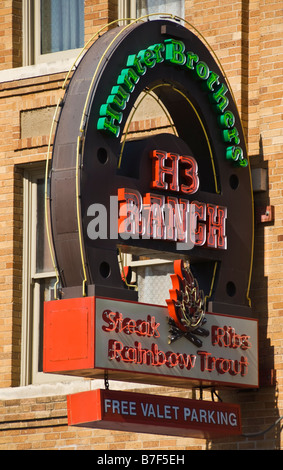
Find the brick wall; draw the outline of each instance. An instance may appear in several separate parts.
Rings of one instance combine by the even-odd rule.
[[[202,450],[270,450],[280,448],[280,440],[279,425],[271,429],[268,433],[253,437],[228,437],[224,439],[207,440],[170,436],[161,436],[153,434],[131,433],[120,431],[113,431],[73,427],[68,427],[66,395],[53,395],[0,401],[0,450],[91,450],[145,450],[167,451]],[[243,433],[249,435],[267,429],[275,422],[278,416],[274,401],[273,393],[267,390],[263,390],[260,394],[256,392],[241,393],[240,398],[238,393],[219,392],[221,397],[225,402],[241,403],[243,419]],[[197,394],[192,396],[192,392],[161,387],[163,389],[147,390],[148,393],[189,398],[198,398]],[[210,400],[209,392],[205,392],[203,398]]]
[[[254,268],[251,289],[252,305],[260,323],[260,369],[263,386],[260,390],[236,393],[220,392],[221,397],[226,401],[241,403],[243,418],[243,432],[252,433],[266,429],[283,413],[282,338],[283,292],[282,265],[283,255],[283,196],[282,192],[283,162],[282,92],[283,60],[283,0],[247,0],[228,2],[224,0],[186,0],[186,17],[207,40],[217,54],[231,83],[243,120],[252,167],[267,168],[268,180],[268,191],[255,194],[255,207],[261,209],[269,205],[275,207],[275,219],[267,224],[256,223]],[[23,165],[45,160],[49,135],[45,133],[28,137],[21,134],[21,112],[50,108],[57,104],[65,74],[54,74],[15,81],[5,81],[0,84],[0,271],[0,388],[17,387],[20,381],[22,265],[23,199],[22,175]],[[0,449],[86,448],[117,449],[207,449],[279,449],[282,438],[278,426],[272,428],[268,433],[248,438],[218,440],[214,442],[147,435],[68,428],[66,418],[66,396],[24,398],[0,401]],[[21,65],[21,13],[19,1],[2,1],[0,7],[0,71]],[[86,41],[104,24],[116,18],[117,1],[110,2],[86,0]],[[165,126],[167,122],[156,116],[154,122],[146,119],[132,123],[132,132],[143,131],[149,126]],[[276,384],[271,384],[269,372],[276,369]],[[182,396],[183,391],[173,390]],[[174,393],[165,389],[163,393]]]
[[[59,396],[30,398],[9,400],[0,402],[0,450],[50,450],[54,449],[69,450],[157,450],[201,450],[206,448],[206,441],[198,439],[179,438],[175,437],[102,430],[98,429],[83,429],[67,426],[67,407],[66,396]],[[170,389],[161,389],[160,393],[173,394],[177,391]],[[181,392],[181,396],[188,396],[191,392]]]

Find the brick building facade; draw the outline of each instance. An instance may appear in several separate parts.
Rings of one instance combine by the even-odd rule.
[[[47,378],[40,371],[40,337],[42,299],[47,298],[54,274],[48,263],[48,256],[39,242],[43,184],[46,157],[48,153],[49,135],[55,108],[64,91],[62,87],[67,73],[76,58],[76,52],[47,59],[34,55],[37,38],[36,9],[30,14],[34,2],[5,0],[0,5],[1,32],[0,37],[0,157],[0,372],[0,449],[75,449],[110,450],[137,449],[141,450],[244,449],[281,449],[282,435],[280,422],[264,432],[283,415],[282,337],[283,287],[282,271],[283,257],[283,128],[282,124],[283,20],[283,0],[245,0],[228,2],[224,0],[183,0],[182,5],[185,19],[197,29],[215,51],[231,84],[243,123],[250,160],[254,178],[255,228],[254,261],[251,289],[252,305],[255,317],[259,319],[259,347],[260,389],[244,391],[219,391],[222,401],[241,404],[244,437],[206,440],[88,429],[68,427],[66,395],[72,391],[98,388],[102,382],[79,379],[71,381],[61,377]],[[84,40],[85,44],[104,25],[124,16],[122,3],[117,0],[84,0]],[[132,124],[130,132],[137,133],[164,127],[163,116],[141,113]],[[146,386],[143,391],[174,396],[199,398],[198,390],[181,390],[168,387],[152,388]],[[116,387],[128,389],[130,384],[117,383]],[[33,38],[27,38],[27,30],[35,32]],[[140,390],[141,386],[131,385],[130,390]]]

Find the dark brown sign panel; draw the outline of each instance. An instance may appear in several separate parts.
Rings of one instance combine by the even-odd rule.
[[[68,421],[69,425],[116,430],[180,436],[211,439],[227,435],[241,435],[241,418],[239,405],[218,403],[200,400],[193,400],[120,391],[100,390],[93,391],[75,394],[67,397],[68,409]]]
[[[64,298],[91,295],[109,296],[119,299],[137,300],[136,292],[124,287],[117,259],[117,247],[136,254],[171,258],[189,258],[191,269],[206,297],[209,311],[229,315],[252,316],[248,299],[253,249],[253,207],[250,173],[242,128],[238,112],[227,82],[218,64],[204,43],[191,31],[172,21],[161,19],[112,29],[99,38],[87,52],[78,66],[71,80],[63,102],[54,143],[51,174],[51,218],[54,246],[62,290],[58,294]],[[154,94],[167,109],[176,130],[176,135],[162,134],[141,140],[127,141],[123,136],[125,125],[135,102],[144,90]],[[137,219],[132,214],[131,225],[123,227],[126,217],[121,212],[123,208],[130,209],[135,203],[138,210]],[[154,221],[146,213],[146,208],[154,204],[159,210]],[[98,223],[103,220],[108,222],[97,237]],[[98,207],[103,208],[100,219],[97,215]]]

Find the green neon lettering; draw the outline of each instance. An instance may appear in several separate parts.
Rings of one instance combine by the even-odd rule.
[[[219,74],[209,70],[207,63],[203,61],[199,61],[199,56],[193,52],[186,52],[184,42],[174,39],[165,39],[164,43],[159,43],[151,45],[147,49],[141,50],[136,54],[129,55],[126,62],[127,67],[120,72],[115,86],[113,86],[105,104],[101,106],[96,129],[105,131],[113,136],[118,137],[120,133],[120,124],[123,118],[123,111],[125,110],[131,94],[134,90],[141,76],[145,74],[149,68],[153,68],[157,64],[166,61],[174,65],[183,66],[192,71],[194,76],[202,81],[201,85],[204,91],[208,92],[209,99],[213,105],[214,110],[218,113],[217,121],[222,131],[222,137],[225,142],[235,144],[226,148],[226,159],[232,161],[238,166],[245,167],[249,164],[246,158],[244,158],[243,149],[237,145],[240,143],[239,131],[234,126],[236,120],[234,114],[230,110],[225,111],[229,104],[229,100],[226,94],[228,90],[227,86],[219,81]]]
[[[159,43],[157,44],[151,46],[150,45],[148,49],[154,52],[155,54],[156,63],[160,63],[164,61],[164,58],[161,53],[165,51],[165,47],[163,43]]]
[[[118,125],[122,120],[122,113],[117,111],[110,106],[110,104],[105,104],[101,106],[100,111],[100,115],[101,117],[99,118],[97,126],[98,130],[104,130],[111,134],[115,135],[117,138],[120,132],[120,126],[116,125],[113,121],[118,121]]]
[[[244,158],[243,158],[239,160],[239,165],[243,167],[247,167],[248,165],[248,161]]]
[[[220,88],[214,93],[210,96],[211,101],[214,103],[216,103],[216,106],[215,107],[218,112],[223,113],[229,103],[229,99],[224,95],[227,93],[228,89],[225,84],[221,84]]]
[[[197,63],[196,68],[196,72],[198,77],[203,80],[207,80],[209,76],[209,69],[206,63],[201,61]]]
[[[125,64],[129,67],[134,67],[137,74],[141,76],[145,74],[147,69],[141,63],[140,58],[139,56],[134,54],[135,55],[129,55],[127,60],[127,64]]]
[[[226,111],[223,115],[218,116],[218,122],[221,128],[225,129],[226,128],[231,128],[234,126],[235,122],[235,118],[234,114],[230,111]]]
[[[234,161],[237,165],[244,167],[248,166],[248,162],[244,157],[242,148],[240,147],[230,146],[232,147],[227,147],[226,152],[226,159]]]
[[[147,50],[141,50],[138,54],[139,57],[143,65],[144,63],[147,67],[152,68],[156,65],[155,53],[151,50],[149,49],[145,49]]]
[[[234,141],[235,144],[239,144],[240,142],[239,134],[237,128],[234,127],[234,128],[228,130],[224,130],[222,134],[225,142],[230,142]]]
[[[179,41],[171,39],[166,39],[165,42],[165,48],[166,46],[165,55],[165,60],[177,65],[184,65],[186,61],[186,58],[184,53],[185,49],[185,44],[181,41]]]
[[[114,86],[111,91],[111,95],[107,98],[107,104],[109,104],[113,106],[116,110],[120,111],[125,109],[130,96],[130,94],[125,91],[122,86]]]
[[[115,125],[113,119],[108,119],[107,117],[103,117],[98,119],[97,128],[99,130],[107,131],[110,134],[116,136],[114,137],[118,137],[120,132],[120,127]]]
[[[214,84],[218,85],[220,84],[219,79],[219,77],[215,72],[211,71],[207,80],[205,83],[206,87],[209,91],[214,91],[214,87],[213,86]]]
[[[194,64],[198,62],[199,60],[199,56],[192,52],[187,52],[187,54],[186,67],[190,69],[190,70],[194,70],[195,69]]]
[[[132,68],[127,68],[129,69],[123,69],[120,74],[118,78],[117,83],[118,85],[122,85],[125,88],[131,93],[134,89],[136,84],[139,80],[139,76],[136,73]]]

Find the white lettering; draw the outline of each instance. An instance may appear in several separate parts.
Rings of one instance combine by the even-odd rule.
[[[226,411],[219,411],[211,410],[199,409],[184,407],[183,411],[184,421],[189,421],[193,422],[194,421],[202,423],[213,424],[228,426],[237,426],[237,418],[236,414],[232,412],[230,413]]]
[[[105,398],[104,401],[104,410],[106,414],[109,410],[111,410],[113,414],[128,415],[135,415],[137,414],[136,407],[136,402],[123,400],[122,401]]]
[[[143,416],[148,417],[152,417],[160,419],[173,419],[177,420],[178,418],[178,412],[179,408],[178,406],[164,405],[157,404],[155,405],[151,403],[144,403],[142,402],[140,403]]]

